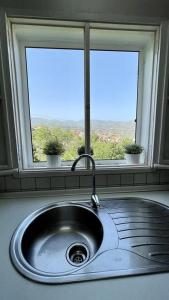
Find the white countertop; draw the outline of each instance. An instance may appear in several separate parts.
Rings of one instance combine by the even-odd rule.
[[[51,300],[55,299],[60,300],[80,300],[114,300],[169,300],[169,273],[165,273],[150,275],[131,276],[122,278],[91,281],[87,282],[63,284],[61,285],[51,285],[36,283],[25,278],[18,273],[14,268],[9,257],[9,245],[11,237],[15,229],[24,218],[32,212],[42,206],[56,201],[71,200],[75,200],[75,196],[57,196],[29,197],[17,197],[15,194],[15,197],[0,198],[0,300]],[[169,205],[169,191],[154,191],[152,192],[118,193],[113,195],[113,198],[117,197],[136,196],[146,198]],[[77,199],[82,199],[85,197],[81,195]],[[100,195],[106,197],[112,197],[107,195]]]

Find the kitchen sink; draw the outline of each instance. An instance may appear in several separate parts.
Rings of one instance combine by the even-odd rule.
[[[56,203],[43,207],[29,215],[17,228],[11,240],[10,247],[10,254],[12,262],[17,270],[24,276],[30,279],[38,282],[51,283],[60,283],[89,280],[138,274],[157,273],[155,272],[169,271],[169,211],[168,207],[146,199],[134,198],[125,198],[123,199],[113,199],[100,201],[101,205],[100,208],[92,208],[89,202],[78,203],[76,202],[66,203]]]
[[[44,282],[55,282],[56,279],[63,279],[67,274],[72,273],[91,262],[99,252],[100,246],[103,252],[104,251],[105,237],[108,236],[103,228],[103,224],[107,223],[108,227],[111,225],[113,231],[115,231],[117,242],[117,234],[115,230],[115,227],[111,219],[107,214],[103,213],[103,208],[98,212],[91,208],[87,202],[85,205],[72,203],[67,204],[61,203],[59,204],[54,204],[41,208],[26,218],[17,229],[11,241],[11,257],[13,262],[16,267],[23,275],[36,280]],[[115,247],[116,245],[115,241],[113,240],[112,246]],[[103,241],[103,234],[104,236],[104,244]]]

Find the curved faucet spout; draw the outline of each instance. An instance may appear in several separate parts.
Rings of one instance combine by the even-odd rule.
[[[76,164],[78,163],[80,159],[85,158],[89,159],[92,163],[92,192],[91,199],[92,205],[95,209],[96,208],[100,207],[99,199],[97,195],[96,196],[96,191],[95,174],[95,162],[91,155],[87,154],[83,154],[79,156],[73,163],[72,168],[71,166],[71,171],[75,171]]]

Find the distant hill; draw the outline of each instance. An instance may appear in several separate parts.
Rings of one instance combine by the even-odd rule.
[[[114,134],[120,134],[127,135],[125,134],[131,135],[129,134],[133,135],[135,130],[135,123],[132,121],[125,122],[121,121],[115,122],[117,121],[110,121],[95,120],[91,121],[91,130],[94,131],[108,131]],[[41,126],[56,127],[60,127],[66,130],[70,129],[75,130],[83,130],[84,128],[84,123],[82,120],[78,121],[69,120],[65,121],[62,121],[54,119],[45,118],[37,117],[32,117],[31,121],[32,125],[32,127]]]
[[[33,117],[32,116],[31,121],[33,127],[38,126],[43,126],[56,127],[60,127],[66,129],[82,129],[84,128],[84,124],[82,120],[80,121],[76,121],[70,120],[62,121],[54,119],[38,117]]]

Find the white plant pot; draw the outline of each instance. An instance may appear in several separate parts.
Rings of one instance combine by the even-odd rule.
[[[85,158],[81,158],[78,163],[79,167],[83,167],[84,169],[85,165]]]
[[[47,164],[48,168],[53,168],[60,167],[61,165],[61,157],[58,155],[47,155]]]
[[[126,163],[129,164],[139,164],[140,162],[140,156],[142,155],[138,154],[125,154]]]
[[[85,168],[86,164],[85,165],[85,161],[87,161],[87,158],[84,157],[80,159],[78,163],[79,167]],[[92,165],[91,160],[90,162],[90,168]]]

